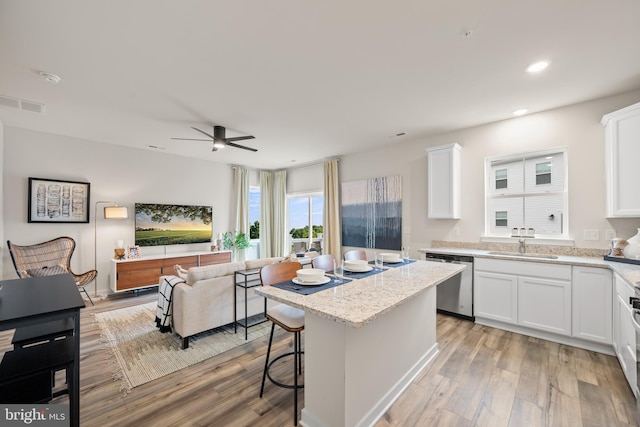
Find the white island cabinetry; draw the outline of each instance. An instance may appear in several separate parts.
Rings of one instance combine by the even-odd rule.
[[[417,260],[407,265],[389,268],[383,272],[309,295],[302,295],[272,286],[257,288],[256,294],[305,310],[304,359],[304,407],[300,424],[308,427],[325,426],[368,426],[374,424],[437,353],[436,328],[436,285],[460,273],[466,267],[456,264]]]

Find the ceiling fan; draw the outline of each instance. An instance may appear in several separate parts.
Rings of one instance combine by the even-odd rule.
[[[212,151],[216,151],[219,149],[225,148],[227,145],[232,147],[239,148],[255,152],[259,151],[253,148],[234,143],[236,141],[253,139],[256,137],[249,135],[245,136],[225,138],[225,128],[221,126],[213,126],[213,135],[206,132],[195,127],[191,128],[209,137],[209,139],[176,138],[170,138],[176,140],[206,141],[214,142],[213,143]]]

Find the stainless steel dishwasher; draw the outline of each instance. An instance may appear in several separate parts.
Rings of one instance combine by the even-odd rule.
[[[469,256],[442,254],[436,253],[425,253],[425,259],[429,261],[436,261],[462,264],[467,267],[459,274],[445,281],[437,286],[437,311],[441,313],[452,315],[470,320],[475,320],[473,308],[473,257]]]

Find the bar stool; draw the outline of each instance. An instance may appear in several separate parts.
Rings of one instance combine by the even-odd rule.
[[[359,249],[357,250],[351,250],[344,253],[344,260],[367,260],[366,250]]]
[[[328,254],[324,255],[320,255],[312,260],[312,267],[315,268],[324,269],[326,272],[333,271],[334,268],[335,258],[332,254]]]
[[[304,328],[304,311],[285,304],[279,304],[275,306],[267,309],[266,317],[272,322],[272,326],[271,330],[260,392],[260,397],[262,399],[266,377],[274,384],[281,387],[294,390],[294,425],[298,425],[298,390],[305,386],[298,383],[298,375],[302,375],[302,363],[301,332]],[[296,278],[296,271],[302,268],[301,264],[297,262],[281,262],[283,263],[272,264],[262,267],[260,271],[260,277],[262,286],[267,286]],[[270,361],[270,355],[274,332],[276,324],[283,329],[294,334],[294,347],[293,351],[283,354]],[[286,356],[293,356],[294,364],[294,368],[293,372],[294,380],[293,384],[285,384],[273,379],[269,371],[273,363]]]

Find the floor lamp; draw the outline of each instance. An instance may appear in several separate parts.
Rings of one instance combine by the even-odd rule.
[[[98,211],[98,204],[110,204],[111,206],[104,207],[104,219],[128,219],[128,208],[124,206],[119,206],[116,202],[110,201],[99,201],[95,203],[94,230],[94,267],[97,271],[97,233]],[[95,287],[94,296],[98,297],[97,292],[98,282],[96,277],[95,283]]]

